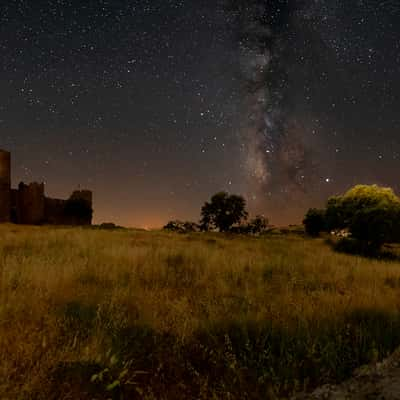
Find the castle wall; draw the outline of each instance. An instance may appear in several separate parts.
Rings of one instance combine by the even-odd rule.
[[[70,225],[91,225],[92,221],[92,192],[87,190],[82,190],[74,191],[68,200],[54,199],[45,197],[44,188],[44,183],[32,183],[28,185],[20,183],[17,189],[11,189],[11,156],[9,152],[0,149],[0,222],[12,222],[20,224],[28,224],[32,225],[45,224]]]
[[[45,198],[45,224],[68,225],[91,225],[92,221],[90,216],[83,217],[71,212],[72,211],[67,209],[70,201],[81,200],[85,201],[90,208],[92,208],[92,192],[88,191],[75,191],[68,200],[64,200],[48,198]]]
[[[28,185],[21,183],[19,184],[18,193],[17,218],[19,223],[32,225],[43,224],[45,221],[45,208],[44,183],[32,183]]]
[[[45,201],[45,221],[47,224],[58,225],[67,225],[67,219],[65,218],[64,207],[65,209],[66,200],[47,198],[46,196]]]
[[[18,201],[19,193],[18,189],[11,189],[11,214],[10,219],[12,223],[19,223],[18,218],[18,205],[19,199]]]
[[[93,200],[92,192],[87,190],[78,190],[73,192],[69,199],[69,201],[82,201],[86,203],[88,207],[92,208],[92,204]],[[73,225],[91,225],[92,223],[92,215],[82,216],[74,215],[68,217],[68,224]]]
[[[93,198],[92,191],[86,190],[75,190],[70,197],[71,200],[83,200],[85,201],[92,206]]]
[[[9,222],[11,218],[11,157],[10,153],[0,149],[0,222]]]

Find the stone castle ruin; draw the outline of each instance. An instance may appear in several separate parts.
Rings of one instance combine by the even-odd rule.
[[[45,224],[68,225],[91,225],[92,221],[92,192],[87,190],[82,190],[74,191],[69,199],[65,200],[49,198],[45,196],[44,184],[35,182],[27,185],[21,182],[16,190],[11,187],[11,153],[0,149],[0,222],[11,222],[19,224],[25,224],[36,225]]]

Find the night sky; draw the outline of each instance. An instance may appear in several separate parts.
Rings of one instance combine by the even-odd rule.
[[[327,196],[342,192],[355,183],[374,183],[391,186],[400,193],[400,6],[397,0],[329,0],[277,1],[113,0],[3,0],[0,5],[0,146],[13,154],[13,182],[45,181],[47,196],[66,197],[77,187],[94,190],[95,222],[111,221],[128,226],[156,227],[174,218],[198,220],[200,206],[214,193],[221,190],[245,195],[251,213],[264,213],[275,224],[298,223],[307,208],[322,205]]]

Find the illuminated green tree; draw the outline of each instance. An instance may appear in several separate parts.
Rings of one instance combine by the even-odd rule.
[[[326,226],[329,230],[336,229],[346,229],[350,232],[352,240],[355,240],[359,242],[363,251],[367,251],[376,252],[384,243],[391,242],[396,242],[400,240],[400,200],[396,195],[391,188],[382,187],[375,185],[357,185],[349,190],[342,196],[333,197],[328,200],[325,215]]]

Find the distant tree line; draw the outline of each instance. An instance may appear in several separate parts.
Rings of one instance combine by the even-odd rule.
[[[341,239],[336,246],[342,250],[374,254],[378,253],[384,244],[400,242],[400,199],[391,189],[374,185],[357,185],[342,195],[331,197],[327,200],[325,208],[321,209],[312,208],[308,210],[303,221],[306,233],[312,236],[318,236],[324,232],[333,234]],[[258,235],[266,232],[269,228],[268,219],[263,216],[258,216],[249,220],[245,200],[242,196],[220,192],[212,196],[201,208],[201,218],[199,222],[170,221],[163,229],[184,233],[200,231],[215,231]]]
[[[323,232],[335,233],[346,237],[342,244],[352,245],[362,251],[373,253],[379,251],[383,244],[400,242],[400,200],[390,188],[386,188],[375,185],[357,185],[341,196],[336,196],[329,198],[324,209],[310,209],[307,213],[303,222],[306,231],[309,235],[316,236]]]
[[[199,223],[189,222],[185,222],[177,220],[168,222],[164,227],[165,230],[173,231],[183,233],[199,231],[213,231],[239,233],[258,235],[268,230],[268,219],[263,216],[259,215],[252,219],[248,220],[249,215],[246,209],[246,202],[243,197],[235,194],[230,195],[226,192],[219,192],[212,196],[210,200],[203,205],[201,209],[201,218]]]

